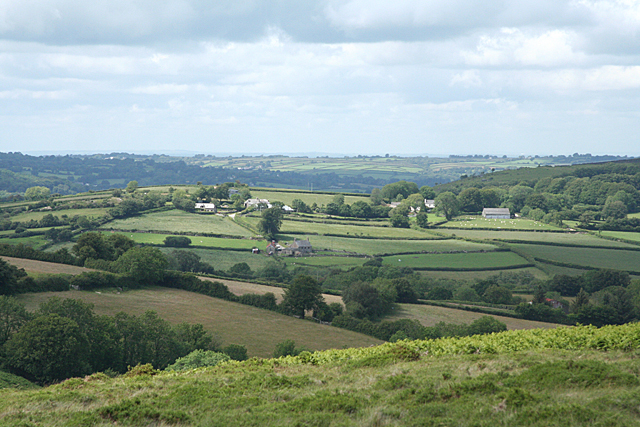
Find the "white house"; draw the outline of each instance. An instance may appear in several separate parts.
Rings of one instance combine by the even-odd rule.
[[[482,216],[488,219],[510,219],[511,216],[508,208],[483,208]]]
[[[290,213],[296,211],[293,208],[287,205],[284,205],[282,208],[283,211],[287,213]]]
[[[268,208],[271,208],[272,206],[267,199],[262,199],[257,198],[253,199],[247,199],[244,203],[245,208],[256,207],[260,205],[264,205]]]
[[[424,201],[425,205],[428,210],[431,210],[435,208],[435,200],[433,199],[425,199]]]
[[[196,203],[195,205],[195,209],[205,212],[216,212],[216,208],[215,204],[211,203]]]

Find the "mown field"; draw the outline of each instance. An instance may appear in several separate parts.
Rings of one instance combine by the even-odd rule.
[[[178,232],[193,233],[206,233],[247,237],[253,236],[253,233],[233,222],[230,218],[213,215],[204,215],[193,213],[189,213],[175,209],[167,211],[151,213],[125,219],[115,220],[110,222],[101,228],[106,229],[140,231],[160,231],[172,233]]]
[[[456,269],[484,269],[493,268],[497,269],[512,266],[529,264],[527,260],[512,252],[492,252],[463,253],[441,254],[425,254],[407,255],[389,256],[383,258],[383,264],[401,267],[408,267],[416,269],[422,268],[439,269],[445,269],[449,268]]]
[[[0,258],[13,265],[19,268],[23,268],[28,274],[67,274],[74,275],[94,270],[83,267],[40,261],[18,258],[4,256],[0,256]]]
[[[268,357],[273,353],[276,344],[287,339],[294,339],[298,345],[314,350],[349,347],[360,347],[381,343],[381,341],[365,335],[316,323],[312,321],[302,320],[261,309],[176,289],[158,288],[151,288],[142,290],[133,290],[118,294],[109,291],[100,293],[75,291],[18,295],[19,300],[26,304],[28,310],[34,310],[38,304],[52,296],[80,299],[86,302],[94,304],[96,313],[110,315],[121,311],[138,316],[148,310],[154,310],[163,318],[174,324],[185,322],[203,324],[206,330],[219,337],[225,346],[233,343],[247,346],[249,356]]]
[[[614,250],[591,248],[563,247],[538,245],[514,244],[514,247],[533,257],[565,263],[589,267],[615,269],[629,271],[640,272],[640,251]]]
[[[561,228],[548,224],[528,219],[521,218],[513,219],[487,219],[480,216],[460,216],[462,217],[457,217],[452,220],[440,225],[439,227],[456,227],[473,229],[494,228],[520,230],[561,230]]]
[[[426,305],[406,304],[397,304],[397,308],[392,315],[385,317],[389,320],[408,319],[417,320],[424,326],[433,326],[439,322],[462,324],[469,324],[478,319],[486,315],[486,314],[444,307],[439,307]],[[502,316],[491,316],[506,324],[509,330],[519,329],[554,328],[560,326],[552,323],[533,321]]]

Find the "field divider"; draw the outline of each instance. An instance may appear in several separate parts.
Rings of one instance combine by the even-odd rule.
[[[598,270],[603,269],[600,267],[589,266],[583,265],[570,263],[557,261],[534,257],[537,262],[563,267],[578,269],[585,270]],[[623,270],[617,269],[615,270],[625,272],[631,275],[640,275],[640,270],[636,271],[630,270]]]

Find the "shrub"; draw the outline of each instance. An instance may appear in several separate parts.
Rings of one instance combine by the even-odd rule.
[[[164,245],[170,247],[188,247],[192,242],[190,238],[185,236],[167,236],[164,240]]]
[[[202,367],[207,367],[216,366],[217,364],[231,360],[231,359],[227,354],[218,352],[198,349],[193,351],[184,357],[178,358],[174,364],[168,366],[165,370],[180,371]]]

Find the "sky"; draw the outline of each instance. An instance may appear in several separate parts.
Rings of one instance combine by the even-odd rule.
[[[207,153],[292,153],[434,155],[462,154],[533,155],[585,153],[639,156],[640,147],[640,0],[385,0],[215,0],[0,0],[0,150],[28,153],[103,152]]]

